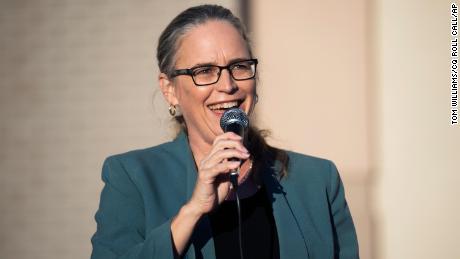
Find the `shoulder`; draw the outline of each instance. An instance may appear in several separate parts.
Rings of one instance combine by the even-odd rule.
[[[144,183],[150,179],[169,176],[174,177],[175,172],[179,172],[186,167],[186,159],[185,159],[188,147],[186,144],[187,142],[177,138],[176,140],[150,147],[128,151],[123,153],[111,155],[106,158],[103,165],[103,180],[119,179],[120,180],[128,180],[140,184]],[[158,173],[166,171],[172,172],[169,174]]]
[[[289,167],[293,169],[304,169],[302,170],[308,169],[316,171],[326,171],[330,169],[331,165],[333,165],[333,162],[331,160],[323,158],[313,156],[299,153],[292,151],[284,151],[288,154],[289,160]]]
[[[111,162],[116,161],[126,166],[131,167],[139,166],[144,164],[163,162],[174,158],[175,155],[178,155],[174,151],[174,142],[168,142],[157,145],[145,148],[132,150],[125,152],[108,156],[105,160]]]
[[[313,156],[299,153],[291,151],[285,151],[289,158],[287,175],[285,180],[288,182],[309,183],[321,186],[325,186],[329,185],[331,181],[338,177],[338,172],[334,162],[328,159]]]

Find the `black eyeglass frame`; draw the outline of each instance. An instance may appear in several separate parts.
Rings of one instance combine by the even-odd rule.
[[[231,63],[226,66],[210,65],[201,65],[186,69],[178,69],[173,71],[170,76],[173,78],[178,76],[181,75],[186,75],[191,76],[193,81],[196,86],[205,86],[214,84],[218,82],[222,73],[222,70],[227,69],[232,78],[237,81],[242,81],[251,79],[255,78],[257,69],[258,60],[256,59],[247,59],[245,60],[239,60]],[[219,68],[218,76],[215,82],[204,84],[197,84],[193,75],[193,71],[198,68],[203,68],[206,67],[215,67]],[[232,66],[242,62],[247,62],[249,61],[254,62],[254,75],[248,78],[242,79],[236,79],[233,74],[232,69],[231,71]]]

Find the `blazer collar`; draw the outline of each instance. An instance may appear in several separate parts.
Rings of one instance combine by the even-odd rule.
[[[262,178],[266,187],[267,195],[272,204],[273,212],[277,230],[279,245],[281,259],[290,258],[309,258],[308,251],[307,242],[301,230],[298,219],[291,208],[288,198],[289,191],[284,188],[281,181],[279,181],[276,174],[281,166],[277,163],[267,163],[261,171],[264,174]],[[212,237],[212,231],[209,218],[206,214],[198,223],[195,229],[190,246],[185,257],[190,259],[201,258],[215,258],[215,252],[214,243]],[[189,145],[188,138],[184,131],[181,131],[174,141],[176,148],[176,152],[179,152],[181,159],[185,163],[186,193],[185,201],[188,201],[192,196],[197,178],[197,170],[193,155]]]
[[[262,169],[262,178],[266,187],[268,199],[272,204],[272,209],[277,231],[279,244],[280,256],[281,259],[288,258],[309,258],[309,254],[308,250],[307,241],[300,227],[298,215],[295,215],[289,203],[289,196],[290,192],[287,187],[283,186],[283,181],[279,181],[277,172],[281,170],[281,165],[277,162],[268,161]]]

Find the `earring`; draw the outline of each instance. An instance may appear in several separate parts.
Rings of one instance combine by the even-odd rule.
[[[169,113],[173,118],[176,114],[176,106],[174,105],[170,105],[168,109],[169,111]]]
[[[255,103],[258,103],[258,96],[259,95],[255,94]]]

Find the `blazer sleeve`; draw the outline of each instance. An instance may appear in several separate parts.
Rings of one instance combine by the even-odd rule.
[[[91,240],[93,248],[91,258],[94,259],[116,259],[129,258],[133,259],[140,258],[146,259],[155,258],[173,258],[173,250],[170,231],[171,219],[146,232],[145,227],[145,216],[142,196],[138,189],[117,157],[113,156],[106,159],[103,166],[102,173],[102,179],[105,184],[101,194],[99,208],[95,217],[97,225],[97,229]]]
[[[352,259],[359,258],[359,252],[356,234],[353,222],[345,197],[344,188],[336,167],[333,162],[330,162],[330,184],[328,194],[329,201],[331,209],[331,213],[333,226],[333,234],[335,246],[335,259]]]

